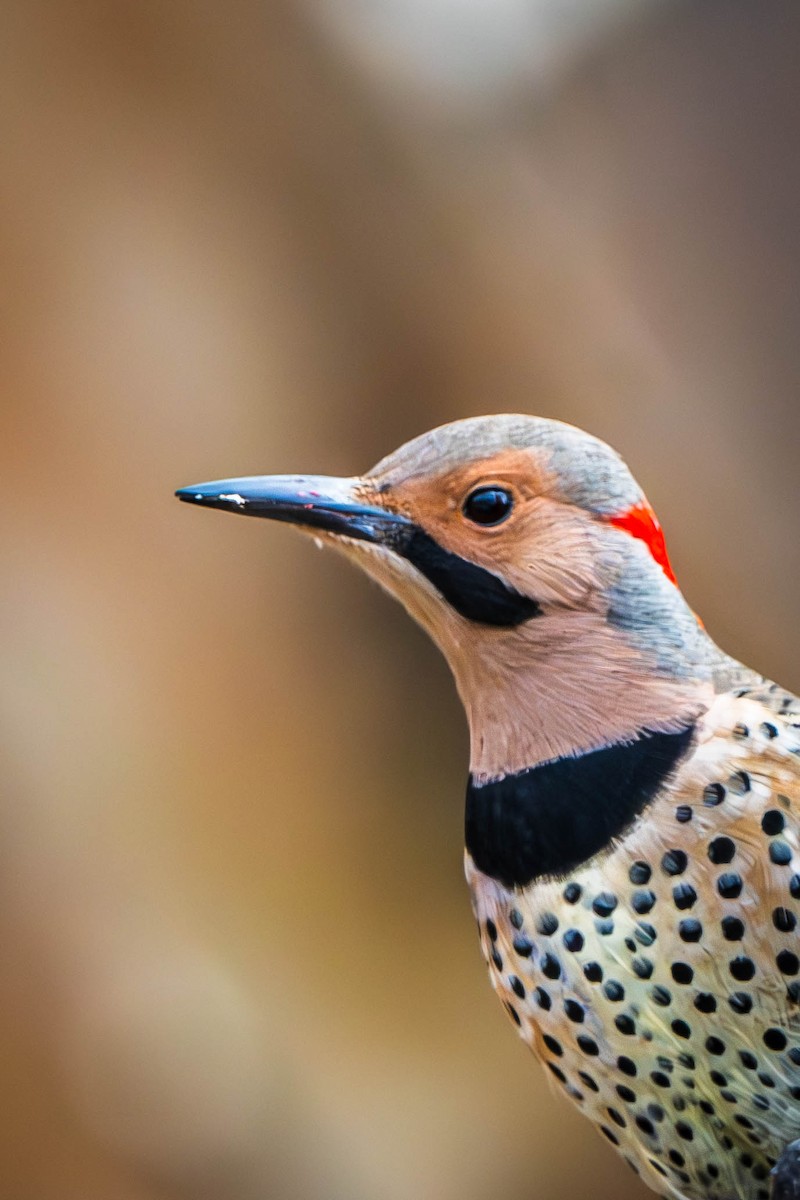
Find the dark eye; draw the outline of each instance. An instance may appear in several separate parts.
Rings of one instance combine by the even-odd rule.
[[[466,499],[463,506],[463,512],[468,519],[478,524],[486,526],[496,525],[504,521],[509,515],[513,507],[513,500],[510,494],[502,488],[494,487],[484,487],[475,490]]]

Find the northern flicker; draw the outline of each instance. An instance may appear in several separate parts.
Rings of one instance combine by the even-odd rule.
[[[774,1195],[795,1196],[800,1118],[800,768],[800,701],[715,646],[676,585],[658,521],[621,457],[594,436],[553,420],[506,414],[454,422],[409,442],[361,478],[249,477],[199,485],[176,493],[186,501],[291,523],[342,551],[400,600],[438,645],[451,667],[469,721],[471,756],[466,802],[466,874],[492,983],[518,1033],[544,1065],[553,1085],[577,1105],[655,1193],[691,1200],[769,1200],[771,1171],[780,1160]]]

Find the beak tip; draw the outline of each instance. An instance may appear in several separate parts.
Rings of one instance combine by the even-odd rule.
[[[202,489],[202,485],[196,485],[177,489],[174,494],[176,498],[183,502],[197,504],[202,504],[219,498]]]

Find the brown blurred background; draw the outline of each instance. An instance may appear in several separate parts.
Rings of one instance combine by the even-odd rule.
[[[460,868],[466,732],[443,662],[401,611],[342,563],[282,529],[178,506],[171,490],[206,477],[277,471],[359,472],[404,439],[455,416],[516,409],[568,419],[613,442],[627,457],[661,515],[684,589],[725,648],[798,689],[797,405],[800,248],[798,127],[800,10],[789,0],[198,0],[188,3],[7,0],[0,15],[3,494],[2,803],[0,807],[0,1196],[15,1200],[459,1200],[641,1199],[641,1185],[547,1083],[508,1026],[485,979]]]

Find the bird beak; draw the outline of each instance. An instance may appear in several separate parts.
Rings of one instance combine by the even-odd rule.
[[[182,501],[242,514],[267,518],[371,543],[392,544],[412,524],[407,518],[368,501],[368,489],[363,480],[320,476],[258,476],[213,481],[179,489],[175,494]]]

